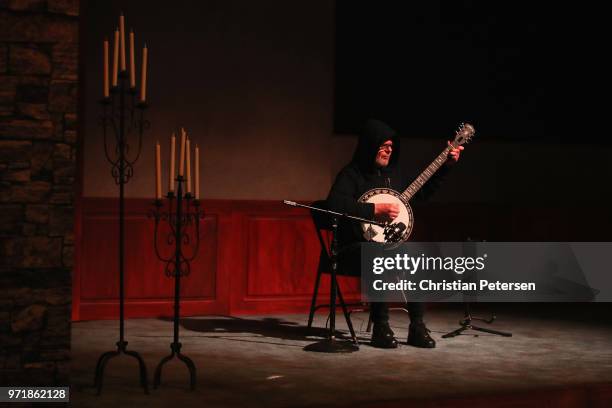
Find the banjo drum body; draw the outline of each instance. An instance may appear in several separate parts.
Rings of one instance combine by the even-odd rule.
[[[384,203],[397,204],[400,210],[398,217],[393,220],[386,228],[376,225],[368,223],[362,223],[361,226],[364,238],[368,241],[381,242],[379,243],[391,242],[406,241],[412,231],[414,219],[412,210],[408,202],[407,197],[395,190],[387,188],[378,188],[367,191],[360,197],[358,201],[364,203],[373,203],[371,204]],[[394,229],[398,232],[398,227],[401,234],[396,234],[394,238],[388,240],[388,234],[384,233],[386,229]]]

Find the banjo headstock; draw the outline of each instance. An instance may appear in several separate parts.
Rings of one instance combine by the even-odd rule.
[[[461,123],[457,131],[456,132],[454,141],[452,143],[453,147],[457,147],[467,143],[472,139],[475,134],[475,128],[471,124],[467,123]]]

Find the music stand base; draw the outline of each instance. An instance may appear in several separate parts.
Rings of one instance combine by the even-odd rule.
[[[353,342],[348,340],[340,340],[333,338],[328,338],[304,347],[305,351],[317,352],[330,353],[351,353],[359,350],[359,346]]]

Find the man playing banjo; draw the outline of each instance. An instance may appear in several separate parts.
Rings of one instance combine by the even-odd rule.
[[[390,202],[361,202],[360,197],[370,190],[378,188],[389,188],[400,192],[405,190],[410,184],[410,180],[399,168],[400,141],[395,131],[383,122],[371,119],[367,121],[361,134],[352,161],[339,172],[328,196],[328,206],[332,210],[364,218],[385,222],[391,222],[399,216],[401,208],[399,204]],[[356,275],[360,273],[360,262],[359,243],[365,241],[364,234],[358,223],[341,222],[338,231],[339,250],[338,259],[338,270],[340,274]],[[396,348],[398,343],[389,325],[389,307],[387,303],[371,303],[371,309],[374,326],[371,345],[380,348]],[[435,341],[431,338],[423,320],[424,308],[422,303],[409,302],[407,306],[411,322],[409,328],[407,343],[412,346],[428,348],[435,348]],[[436,189],[447,170],[448,165],[444,165],[436,172],[427,173],[428,181],[413,197],[417,199],[425,199]],[[443,153],[443,158],[446,164],[458,161],[463,146],[454,146],[449,142],[448,153]]]

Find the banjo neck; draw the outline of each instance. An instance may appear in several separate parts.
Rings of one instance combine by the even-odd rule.
[[[449,146],[443,150],[425,170],[414,180],[402,194],[409,200],[413,197],[447,160],[447,155],[454,146]]]

